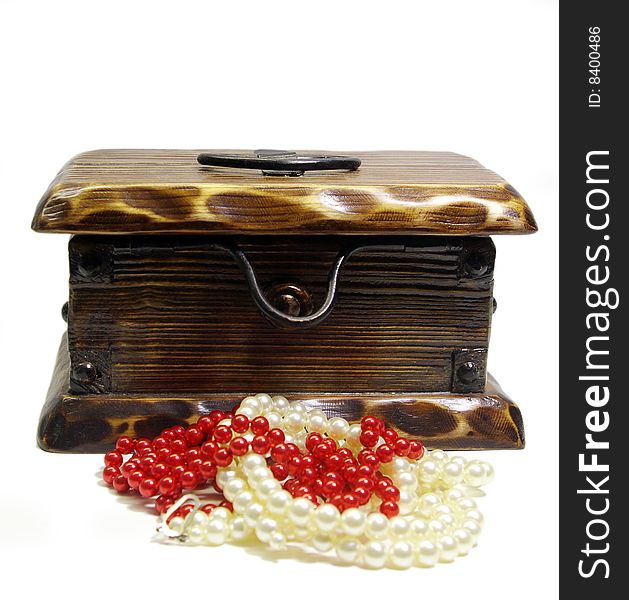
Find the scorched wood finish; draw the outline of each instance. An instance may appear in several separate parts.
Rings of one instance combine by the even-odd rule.
[[[224,169],[197,164],[195,151],[111,151],[81,154],[64,167],[40,203],[32,226],[38,231],[75,232],[70,242],[70,292],[66,315],[68,326],[39,428],[39,444],[47,450],[102,451],[120,434],[152,436],[170,423],[184,423],[220,405],[228,407],[248,393],[266,391],[313,402],[336,414],[356,419],[365,411],[385,417],[406,433],[421,435],[425,442],[445,448],[518,448],[524,443],[520,412],[485,371],[494,300],[492,294],[495,251],[489,233],[529,233],[537,228],[527,204],[504,180],[471,159],[450,153],[351,153],[363,162],[356,172],[308,172],[299,177],[281,177],[243,169]]]

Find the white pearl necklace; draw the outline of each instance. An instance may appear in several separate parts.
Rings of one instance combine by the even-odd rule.
[[[477,490],[493,478],[493,468],[487,463],[458,456],[450,458],[441,450],[428,451],[418,462],[398,457],[380,467],[382,473],[389,476],[400,490],[400,515],[389,519],[377,510],[375,497],[363,507],[346,509],[342,514],[334,504],[326,503],[316,506],[304,497],[293,498],[273,476],[265,457],[250,450],[227,467],[218,469],[216,480],[224,495],[233,505],[233,512],[218,506],[209,515],[200,510],[201,502],[197,495],[189,494],[179,499],[159,521],[158,530],[165,536],[192,545],[221,545],[227,542],[240,542],[255,537],[272,549],[282,549],[291,544],[305,544],[321,553],[335,552],[340,561],[370,568],[408,568],[414,565],[428,567],[465,555],[477,542],[484,520],[472,497],[483,494]],[[337,417],[330,419],[320,410],[308,408],[303,402],[289,403],[285,397],[259,394],[245,398],[236,412],[252,419],[263,414],[272,426],[282,429],[286,435],[286,442],[293,442],[304,452],[308,433],[317,432],[333,438],[341,448],[359,449],[360,425],[351,425],[344,419]],[[187,503],[193,503],[193,509],[186,517],[172,516],[177,509]]]

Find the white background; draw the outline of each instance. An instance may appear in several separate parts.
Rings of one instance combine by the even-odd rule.
[[[259,599],[284,594],[304,600],[333,594],[364,598],[408,597],[415,598],[552,598],[557,594],[557,214],[557,60],[557,3],[552,1],[306,2],[38,2],[0,0],[0,169],[1,219],[0,401],[2,405],[0,499],[1,586],[15,594],[38,593],[48,598],[171,598],[190,593],[200,597],[256,594]],[[528,446],[524,451],[484,452],[498,473],[481,504],[487,523],[479,544],[467,558],[429,570],[371,571],[266,555],[236,547],[178,548],[151,543],[154,515],[108,491],[97,479],[101,456],[46,454],[35,447],[35,432],[63,325],[59,310],[67,295],[67,236],[38,235],[28,229],[36,203],[59,168],[76,152],[104,147],[189,148],[322,148],[331,150],[392,149],[451,150],[473,156],[511,182],[530,203],[541,229],[534,237],[494,237],[498,250],[495,292],[497,303],[489,367],[524,412]]]

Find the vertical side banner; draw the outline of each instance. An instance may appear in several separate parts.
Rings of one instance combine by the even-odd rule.
[[[627,406],[629,399],[629,328],[624,307],[629,301],[626,289],[629,267],[629,190],[627,95],[629,36],[618,2],[604,1],[592,2],[562,2],[560,16],[560,575],[561,597],[612,599],[629,597],[628,531],[629,496],[625,491],[629,486],[629,426]]]

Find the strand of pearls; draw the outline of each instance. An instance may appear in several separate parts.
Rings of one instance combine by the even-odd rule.
[[[451,458],[439,450],[425,453],[418,461],[398,456],[380,466],[380,472],[390,478],[399,490],[399,515],[389,518],[378,509],[380,502],[374,495],[364,506],[347,508],[342,512],[333,503],[325,502],[317,505],[305,497],[294,497],[282,487],[267,464],[267,457],[250,449],[244,455],[235,457],[228,467],[218,467],[215,482],[233,507],[233,512],[223,507],[216,507],[208,513],[200,509],[202,501],[193,494],[182,496],[160,519],[158,529],[163,535],[187,544],[216,546],[229,542],[241,542],[255,538],[272,549],[282,549],[291,544],[303,544],[320,553],[335,553],[340,561],[370,568],[407,568],[414,566],[430,567],[439,562],[449,562],[468,553],[477,542],[484,521],[473,497],[481,494],[478,489],[493,478],[493,469],[487,463],[458,456]],[[286,443],[294,443],[305,453],[308,435],[314,432],[332,438],[339,447],[356,451],[361,448],[361,426],[337,417],[329,419],[323,412],[298,402],[289,403],[285,397],[260,394],[245,398],[236,412],[252,420],[263,415],[272,427],[285,431]],[[192,509],[185,517],[177,516],[180,506],[192,503]],[[250,442],[254,436],[249,431],[243,435]],[[227,419],[218,424],[230,425]]]

